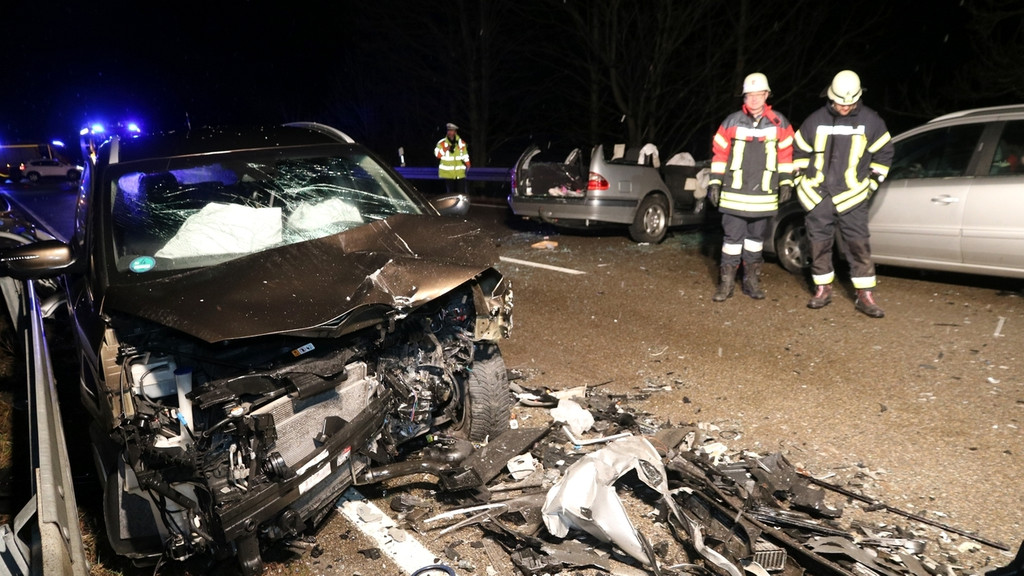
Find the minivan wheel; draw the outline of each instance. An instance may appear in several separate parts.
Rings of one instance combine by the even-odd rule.
[[[811,266],[811,254],[810,243],[807,233],[806,226],[802,218],[789,219],[784,225],[782,233],[778,235],[776,243],[776,254],[781,266],[790,273],[799,274]]]
[[[465,383],[465,404],[463,408],[463,418],[459,427],[470,441],[479,442],[488,438],[493,439],[508,429],[512,405],[505,364],[498,346],[493,344],[479,344],[475,352],[474,359]]]
[[[657,243],[664,239],[667,230],[668,214],[667,203],[663,197],[656,195],[649,195],[642,201],[629,230],[631,238],[637,242]]]
[[[80,176],[80,173],[76,170],[69,170],[67,173],[67,179],[71,181],[75,181],[79,180]]]
[[[35,172],[31,172],[27,174],[27,176],[28,180],[32,182],[36,182],[40,179],[40,175]]]

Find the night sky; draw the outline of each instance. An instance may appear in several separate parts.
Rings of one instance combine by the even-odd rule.
[[[0,140],[49,138],[72,132],[91,122],[136,121],[148,128],[171,129],[186,125],[186,114],[193,123],[236,123],[270,121],[313,107],[331,77],[333,56],[327,45],[330,39],[345,36],[351,23],[342,19],[343,8],[333,9],[333,15],[310,9],[292,12],[277,2],[272,10],[266,2],[178,2],[161,9],[146,2],[120,3],[23,3],[18,26],[9,26],[4,39],[9,74],[0,111]]]
[[[80,127],[92,122],[138,122],[147,130],[181,129],[187,125],[262,123],[313,120],[337,125],[390,159],[392,147],[407,146],[411,163],[430,161],[427,151],[442,134],[445,121],[467,122],[455,105],[467,88],[445,79],[442,67],[432,70],[432,51],[449,48],[447,34],[459,6],[475,7],[476,2],[287,2],[208,1],[164,3],[135,2],[49,3],[20,1],[5,9],[8,19],[0,44],[7,66],[0,104],[0,143],[73,139]],[[936,0],[927,2],[869,2],[803,4],[834,12],[833,19],[865,18],[884,5],[890,16],[872,26],[864,42],[851,42],[802,85],[780,73],[778,82],[799,87],[785,95],[776,87],[776,109],[788,111],[795,123],[821,103],[817,93],[844,61],[857,68],[869,89],[865,100],[889,116],[895,128],[908,127],[954,105],[1014,103],[1010,95],[953,98],[939,76],[970,63],[974,57],[960,0]],[[564,23],[550,1],[522,2],[498,29],[502,59],[491,81],[496,87],[488,103],[495,126],[490,135],[493,163],[507,162],[537,132],[571,132],[586,121],[559,90],[575,90],[556,66],[545,67],[543,50],[575,49],[563,33]],[[712,98],[722,101],[721,113],[740,103],[729,95],[731,76],[722,74],[723,87]],[[617,113],[610,112],[605,134],[615,136]],[[934,102],[926,111],[906,94]],[[431,43],[425,29],[441,31],[442,40]],[[718,0],[718,7],[737,6],[739,0]],[[917,93],[908,79],[928,86]],[[721,120],[708,118],[709,132]],[[784,8],[794,2],[767,2]],[[765,34],[785,33],[765,27]]]

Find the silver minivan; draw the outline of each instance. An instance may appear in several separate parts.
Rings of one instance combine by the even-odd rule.
[[[872,198],[869,215],[872,255],[877,264],[1007,277],[1024,278],[1024,104],[963,111],[944,115],[894,138],[895,154],[889,176]],[[791,201],[781,208],[770,229],[772,242],[765,242],[765,251],[775,254],[783,268],[796,273],[809,266],[810,253],[803,221],[804,213],[797,201]]]

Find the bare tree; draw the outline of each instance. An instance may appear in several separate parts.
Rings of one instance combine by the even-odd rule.
[[[975,0],[964,5],[970,15],[969,36],[977,58],[960,71],[959,77],[969,96],[974,99],[1010,99],[1017,101],[1024,99],[1024,61],[1020,58],[1024,47],[1024,6],[1018,0]]]
[[[906,128],[943,114],[960,109],[1017,102],[1024,98],[1024,62],[1018,56],[1024,49],[1024,7],[1016,0],[940,0],[937,4],[929,6],[935,16],[918,24],[913,43],[900,43],[901,60],[893,63],[892,81],[888,87],[886,102],[890,110],[907,119]],[[907,13],[896,14],[899,21],[909,21],[916,13],[916,6]]]
[[[659,0],[636,2],[625,0],[548,0],[547,8],[563,26],[562,36],[570,40],[553,50],[538,45],[536,60],[546,59],[554,63],[553,72],[562,77],[559,97],[566,116],[579,116],[585,112],[585,135],[592,143],[610,138],[635,145],[650,141],[661,143],[682,141],[677,130],[679,103],[703,89],[699,85],[709,61],[721,64],[730,60],[728,53],[711,49],[709,30],[726,21],[717,4],[708,1],[682,2]]]
[[[635,145],[653,141],[667,154],[688,149],[699,158],[708,155],[711,134],[725,115],[739,106],[739,87],[745,73],[762,70],[771,79],[776,107],[790,115],[801,116],[820,104],[818,94],[838,69],[865,67],[886,54],[871,47],[883,29],[878,24],[886,15],[884,0],[863,0],[870,9],[856,11],[856,18],[837,17],[835,11],[812,0],[791,0],[782,11],[777,4],[744,0],[548,0],[530,4],[508,0],[453,0],[442,8],[432,3],[407,2],[370,5],[362,25],[370,52],[364,50],[335,89],[357,93],[356,98],[346,97],[349,115],[379,125],[432,145],[448,120],[462,124],[475,165],[486,165],[492,150],[525,145],[524,139],[572,139],[575,143],[624,142]],[[397,120],[384,122],[383,106],[391,106],[387,113]],[[509,160],[508,150],[502,150],[502,162]]]
[[[738,107],[741,79],[753,70],[767,73],[775,90],[775,102],[798,99],[802,114],[819,105],[818,94],[836,71],[865,65],[884,54],[864,53],[863,48],[878,37],[879,24],[888,15],[884,3],[856,12],[857,18],[837,18],[833,11],[813,0],[793,0],[781,11],[777,4],[744,0],[645,1],[609,0],[549,0],[545,5],[566,23],[564,34],[571,38],[570,49],[535,47],[534,61],[548,60],[561,63],[553,72],[562,76],[564,89],[559,92],[563,108],[577,114],[586,111],[586,135],[593,142],[611,138],[634,145],[652,140],[669,153],[688,148],[698,157],[708,153],[711,134],[723,116]]]

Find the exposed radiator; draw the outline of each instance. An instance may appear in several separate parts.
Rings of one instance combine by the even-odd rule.
[[[254,412],[254,414],[272,414],[278,436],[274,448],[289,466],[293,466],[318,448],[314,439],[322,430],[325,418],[329,416],[337,416],[349,422],[368,407],[369,401],[379,384],[376,377],[367,377],[367,365],[363,361],[346,365],[347,378],[337,387],[304,399],[295,398],[288,396],[280,398]]]

